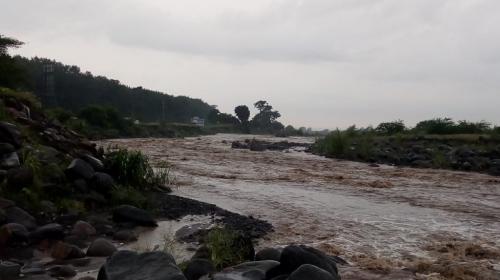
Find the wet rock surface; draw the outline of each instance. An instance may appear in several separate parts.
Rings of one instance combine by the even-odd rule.
[[[108,259],[104,266],[99,270],[98,280],[135,280],[139,279],[160,280],[181,280],[186,279],[178,267],[176,266],[174,258],[169,254],[161,252],[152,252],[140,254],[130,251],[118,251]]]
[[[152,227],[157,227],[157,222],[150,213],[142,209],[129,205],[123,205],[116,207],[113,211],[113,221],[120,223],[130,223],[141,226]]]

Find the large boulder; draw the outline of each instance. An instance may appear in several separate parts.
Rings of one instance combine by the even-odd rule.
[[[338,271],[335,260],[322,252],[316,249],[310,247],[304,246],[300,246],[292,245],[284,248],[281,254],[280,261],[281,265],[271,273],[275,274],[273,275],[289,274],[296,270],[301,266],[305,264],[313,265],[326,271],[331,274],[334,278],[338,278]]]
[[[115,182],[113,178],[108,174],[100,172],[96,172],[91,179],[91,181],[90,186],[95,190],[98,192],[103,193],[108,193],[112,190],[115,185]]]
[[[65,235],[64,233],[64,229],[62,225],[55,223],[51,223],[40,227],[33,231],[30,235],[30,240],[35,243],[39,242],[43,240],[63,240]]]
[[[217,280],[262,280],[267,279],[267,273],[281,264],[275,261],[267,260],[269,261],[258,261],[242,263],[242,264],[228,268],[221,272],[217,273],[210,277],[206,275],[200,279],[206,280],[210,279]]]
[[[267,146],[263,143],[259,141],[255,140],[253,140],[249,143],[249,147],[251,151],[265,151],[267,148]]]
[[[3,168],[7,169],[19,167],[20,165],[20,161],[17,153],[16,152],[13,152],[1,155],[0,156],[0,167]]]
[[[59,260],[78,259],[85,257],[85,254],[81,249],[74,245],[63,242],[57,242],[52,248],[51,256],[55,259]]]
[[[187,280],[176,265],[174,258],[169,254],[161,252],[150,252],[139,254],[132,251],[127,251],[118,251],[110,257],[100,269],[97,280],[135,280],[139,279],[158,280]]]
[[[7,175],[7,185],[10,189],[19,191],[20,190],[25,187],[30,187],[33,183],[34,178],[34,174],[31,168],[25,167],[19,167],[21,168],[17,168],[8,170]]]
[[[15,147],[20,148],[22,144],[21,134],[19,130],[16,125],[6,122],[2,121],[1,123],[0,121],[0,142],[3,142],[11,144]]]
[[[131,223],[139,226],[154,227],[158,226],[157,223],[150,214],[146,211],[130,205],[122,205],[114,209],[113,214],[113,221],[120,223]]]
[[[122,242],[128,242],[137,241],[138,239],[138,235],[132,230],[124,229],[118,231],[113,235],[113,239]]]
[[[16,151],[15,147],[11,144],[7,143],[0,143],[0,155],[4,155],[9,154]]]
[[[100,257],[105,257],[110,256],[117,250],[115,246],[109,241],[103,238],[99,238],[95,240],[94,240],[87,250],[87,256]]]
[[[0,227],[0,247],[3,245],[13,245],[19,243],[23,243],[28,241],[29,232],[26,228],[26,227],[20,224],[13,223],[9,223]]]
[[[71,234],[79,237],[83,239],[87,239],[91,236],[98,234],[97,233],[96,229],[90,224],[84,221],[79,220],[75,223],[72,229]]]
[[[187,265],[184,271],[184,274],[187,279],[188,280],[197,280],[201,278],[203,276],[209,274],[215,273],[216,270],[215,267],[211,261],[206,259],[192,259]]]
[[[18,279],[20,273],[21,267],[19,264],[11,262],[5,261],[1,262],[0,263],[0,279],[3,280],[11,280]]]
[[[288,280],[312,280],[310,279],[319,280],[340,280],[340,278],[335,276],[324,270],[315,266],[309,264],[305,264],[303,265],[302,265],[289,276]]]
[[[5,209],[16,205],[15,204],[13,201],[0,197],[0,209]]]
[[[36,228],[36,222],[35,218],[28,213],[22,209],[18,207],[10,207],[4,210],[6,215],[7,221],[9,223],[15,223],[20,224],[24,226],[29,230],[32,230]]]
[[[275,248],[265,248],[256,253],[255,258],[256,261],[269,260],[280,261],[281,255],[281,251]]]
[[[99,159],[91,155],[87,154],[86,154],[81,157],[81,158],[91,165],[96,171],[100,171],[104,170],[104,166],[103,162]]]
[[[84,160],[80,159],[77,158],[72,161],[69,166],[65,169],[66,176],[72,179],[78,179],[83,178],[81,179],[89,180],[93,177],[95,172],[91,165],[90,165],[86,162]]]
[[[69,265],[56,265],[58,266],[54,266],[48,269],[50,276],[58,278],[60,277],[65,278],[70,278],[76,276],[77,273],[73,266]]]

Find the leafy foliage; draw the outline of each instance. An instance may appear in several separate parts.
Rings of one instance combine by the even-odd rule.
[[[266,101],[260,100],[254,104],[255,108],[259,110],[259,112],[253,118],[251,122],[251,127],[253,131],[260,132],[271,132],[271,133],[280,131],[284,129],[284,125],[276,120],[282,116],[278,111],[274,110],[272,106]]]
[[[216,268],[219,269],[241,263],[248,260],[248,248],[246,248],[248,244],[243,244],[241,236],[235,231],[225,228],[215,228],[209,231],[207,246],[211,253],[211,259]]]
[[[403,121],[401,120],[396,120],[398,121],[380,123],[375,130],[379,133],[385,135],[393,135],[395,134],[404,132],[406,128]]]
[[[491,129],[491,124],[487,122],[483,121],[479,122],[470,122],[463,120],[456,123],[450,118],[437,118],[435,119],[427,120],[419,122],[415,127],[415,131],[428,134],[468,134],[485,133]]]
[[[153,187],[161,187],[167,184],[171,183],[172,179],[170,175],[169,166],[165,165],[161,166],[156,173],[150,164],[149,159],[139,151],[132,151],[125,149],[116,149],[107,154],[105,162],[106,167],[111,175],[122,185],[144,190]]]
[[[55,99],[58,106],[70,111],[77,112],[91,105],[98,104],[104,107],[114,107],[121,115],[146,122],[162,121],[167,122],[189,122],[192,117],[196,116],[205,117],[213,107],[199,99],[195,99],[184,96],[174,96],[138,87],[132,88],[122,84],[118,81],[101,76],[95,76],[88,72],[82,72],[79,67],[67,65],[51,60],[37,57],[31,59],[15,56],[12,61],[27,73],[27,81],[23,85],[24,89],[32,92],[41,97],[44,104],[50,104],[45,93],[46,87],[43,70],[45,65],[53,65],[54,70],[53,75],[55,83],[54,88]]]
[[[250,112],[248,107],[245,105],[240,105],[235,108],[235,113],[241,123],[245,123],[248,122],[250,116]]]

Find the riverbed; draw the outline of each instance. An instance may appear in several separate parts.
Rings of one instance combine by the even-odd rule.
[[[273,224],[275,231],[259,241],[258,247],[283,246],[294,243],[314,246],[332,254],[340,255],[352,264],[353,268],[385,274],[411,267],[418,270],[421,264],[434,263],[444,267],[443,258],[454,264],[470,264],[484,272],[485,277],[500,271],[500,258],[496,255],[500,250],[500,178],[482,174],[440,170],[405,168],[383,165],[378,166],[362,163],[324,158],[298,150],[256,152],[231,148],[231,141],[255,138],[268,141],[282,141],[282,138],[247,135],[220,134],[195,138],[175,139],[122,139],[101,141],[102,146],[115,145],[140,150],[149,156],[155,165],[166,160],[172,167],[172,174],[175,178],[174,194],[211,203],[228,210],[266,220]],[[433,278],[437,269],[421,268],[422,279],[442,279]],[[468,247],[479,247],[492,254],[470,256]],[[302,137],[285,139],[291,142],[311,143],[315,139]]]

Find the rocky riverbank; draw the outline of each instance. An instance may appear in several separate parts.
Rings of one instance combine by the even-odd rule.
[[[447,136],[407,136],[399,138],[393,137],[381,137],[368,139],[336,139],[337,143],[329,144],[323,139],[317,140],[314,144],[309,143],[289,142],[285,140],[275,142],[252,139],[246,139],[242,141],[233,141],[230,146],[235,149],[248,149],[252,151],[282,151],[299,148],[312,153],[332,158],[337,158],[379,164],[385,164],[397,166],[405,166],[419,168],[449,169],[454,170],[480,172],[500,177],[500,141],[494,138],[475,135],[461,135],[455,136],[449,135]],[[336,150],[327,146],[339,145]]]
[[[308,247],[292,246],[283,249],[269,249],[256,254],[252,242],[272,231],[272,225],[254,217],[237,214],[207,203],[168,194],[169,188],[161,183],[166,181],[162,174],[153,174],[147,159],[139,153],[130,153],[125,150],[105,152],[79,134],[48,118],[35,100],[28,94],[12,93],[0,95],[0,106],[2,117],[0,128],[0,280],[29,279],[177,279],[304,279],[305,275],[318,275],[324,279],[339,279],[336,264],[340,259]],[[138,228],[149,228],[153,230],[164,220],[178,220],[191,215],[202,215],[211,217],[210,226],[198,228],[194,225],[178,230],[175,241],[164,240],[164,247],[141,248],[131,251],[128,245],[140,238]],[[190,243],[189,250],[196,251],[190,260],[178,264],[169,251],[182,242]]]

